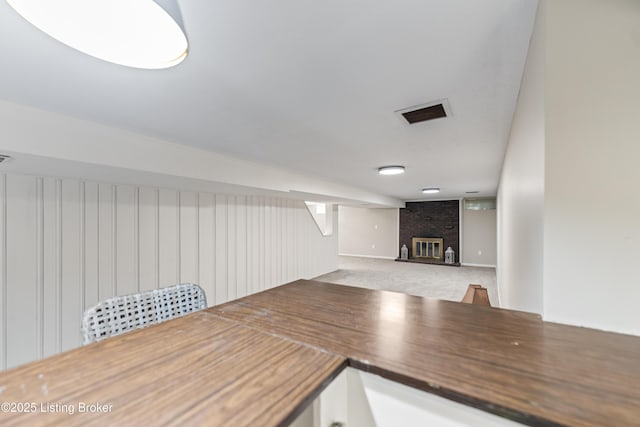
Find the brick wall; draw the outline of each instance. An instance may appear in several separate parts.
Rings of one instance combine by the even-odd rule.
[[[409,257],[413,256],[412,252],[411,241],[412,237],[439,238],[443,238],[444,250],[450,245],[455,252],[455,261],[459,262],[459,200],[452,200],[450,201],[406,202],[406,208],[400,209],[400,222],[399,226],[400,248],[405,243],[409,249]]]

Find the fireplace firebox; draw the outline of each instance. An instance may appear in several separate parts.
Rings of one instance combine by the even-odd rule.
[[[413,257],[418,258],[427,258],[431,259],[442,260],[444,251],[443,250],[443,238],[418,238],[414,237],[412,240]]]

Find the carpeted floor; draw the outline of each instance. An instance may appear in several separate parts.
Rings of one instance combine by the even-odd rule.
[[[361,258],[357,257],[340,257],[339,270],[316,278],[316,280],[353,286],[401,292],[413,295],[430,297],[455,301],[461,300],[469,284],[480,284],[487,288],[491,304],[495,307],[499,306],[498,301],[495,268],[467,267],[455,267],[410,263],[397,262],[392,260]]]

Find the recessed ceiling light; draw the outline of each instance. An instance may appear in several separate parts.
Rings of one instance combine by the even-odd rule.
[[[399,166],[395,165],[397,166],[387,166],[379,167],[377,172],[381,175],[396,175],[401,174],[405,172],[405,167],[403,166]]]
[[[171,67],[183,61],[188,52],[188,42],[182,29],[169,13],[154,1],[110,0],[61,0],[53,1],[31,0],[6,0],[19,14],[33,25],[57,40],[84,53],[109,62],[137,68],[152,69],[159,69]]]
[[[423,190],[422,188],[422,193],[427,194],[433,194],[441,192],[439,188],[424,188]]]

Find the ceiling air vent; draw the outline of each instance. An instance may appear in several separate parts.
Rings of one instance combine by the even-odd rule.
[[[0,155],[0,163],[6,162],[10,160],[11,158],[11,156],[5,155]]]
[[[414,124],[436,119],[444,118],[450,116],[450,108],[446,99],[443,99],[429,103],[411,107],[396,111],[408,124]]]

